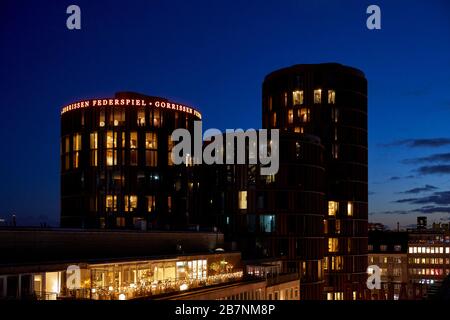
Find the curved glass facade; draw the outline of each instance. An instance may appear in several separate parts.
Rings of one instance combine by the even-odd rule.
[[[61,227],[111,228],[158,228],[169,225],[173,228],[189,223],[189,213],[195,201],[190,201],[198,186],[193,173],[194,168],[181,165],[173,166],[170,155],[173,142],[169,139],[175,128],[184,128],[193,131],[194,121],[201,119],[201,114],[194,108],[171,102],[164,98],[144,96],[140,94],[123,92],[106,99],[93,99],[77,102],[64,107],[61,112]]]
[[[278,128],[285,132],[301,132],[319,136],[324,147],[325,187],[325,198],[328,203],[324,221],[325,244],[327,251],[324,267],[327,278],[325,286],[325,295],[327,299],[353,299],[355,294],[352,288],[366,281],[367,257],[368,177],[367,169],[368,161],[367,126],[367,82],[363,73],[359,70],[334,63],[325,64],[297,65],[276,71],[266,76],[263,86],[263,128]]]

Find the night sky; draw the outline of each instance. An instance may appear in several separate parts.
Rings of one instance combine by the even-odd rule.
[[[3,0],[0,11],[1,117],[0,134],[2,145],[0,160],[0,218],[9,219],[14,212],[20,225],[38,225],[42,221],[54,226],[59,224],[59,165],[60,107],[77,99],[112,96],[116,91],[135,91],[163,97],[197,107],[203,114],[203,128],[261,128],[261,87],[264,76],[273,70],[299,63],[337,62],[359,68],[365,72],[369,85],[369,220],[395,226],[398,220],[403,227],[412,224],[418,215],[427,215],[429,222],[450,220],[450,4],[447,0],[423,1],[203,1],[133,1],[49,1],[31,1]],[[366,28],[366,7],[374,3],[381,7],[382,29],[371,31]],[[81,30],[70,31],[66,27],[66,7],[74,3],[81,7]]]

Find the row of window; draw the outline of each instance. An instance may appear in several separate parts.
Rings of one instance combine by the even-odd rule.
[[[409,253],[416,253],[435,254],[443,254],[444,252],[444,248],[446,254],[450,253],[450,247],[409,247]]]
[[[302,90],[295,90],[293,91],[292,92],[292,105],[296,106],[297,105],[303,105],[304,103],[304,91]],[[322,89],[316,89],[314,90],[313,91],[313,98],[314,104],[321,104],[322,102]],[[335,90],[328,90],[327,93],[327,100],[328,104],[335,104],[335,100],[336,94]],[[288,98],[288,94],[286,91],[284,94],[284,104],[285,108],[289,103]],[[272,110],[272,98],[270,95],[269,100],[269,110]]]
[[[445,262],[445,264],[450,264],[450,260],[449,258],[445,258],[445,261],[444,258],[409,258],[409,263],[412,264],[440,264],[440,265],[444,264],[444,260]]]
[[[123,200],[124,208],[124,212],[132,212],[137,210],[138,204],[138,197],[135,195],[125,195]],[[106,211],[118,211],[117,195],[106,195],[105,200],[105,205]],[[147,212],[154,212],[156,207],[156,196],[152,195],[145,196],[146,202],[146,208]],[[168,212],[172,211],[171,210],[172,204],[172,197],[168,195],[167,200]]]
[[[104,134],[104,147],[107,149],[117,148],[119,145],[119,136],[120,138],[120,146],[125,149],[126,143],[125,132],[107,131]],[[157,149],[158,144],[157,133],[153,132],[145,132],[145,149]],[[72,150],[73,152],[82,150],[82,137],[80,133],[75,133],[72,137]],[[129,133],[129,148],[134,149],[138,148],[138,135],[136,131],[134,131]],[[90,147],[89,145],[90,150],[98,149],[99,143],[98,144],[99,139],[98,132],[91,132],[90,135]],[[61,154],[68,153],[70,152],[70,136],[65,136],[61,143]],[[169,136],[169,146],[173,143]]]
[[[327,295],[327,300],[344,300],[344,293],[342,292],[328,292]],[[357,296],[357,292],[355,291],[353,291],[352,294],[352,299],[355,300],[356,300]]]
[[[124,165],[125,157],[124,150],[126,143],[125,132],[106,131],[104,134],[105,162],[107,166],[113,166],[118,165],[118,147],[120,147],[122,154],[122,162]],[[157,160],[158,138],[157,133],[153,132],[146,132],[144,144],[145,146],[145,165],[153,167],[157,166]],[[82,143],[81,134],[77,133],[72,136],[72,168],[78,168],[80,163],[80,152],[82,149]],[[89,146],[90,152],[90,166],[98,166],[98,161],[99,135],[96,131],[90,134]],[[138,136],[137,132],[130,132],[128,141],[129,149],[130,165],[138,165]],[[63,157],[64,169],[66,170],[70,169],[70,159],[69,155],[71,151],[70,146],[70,136],[65,136],[61,142],[61,153]],[[168,139],[168,165],[173,165],[171,152],[174,144],[170,137]]]
[[[384,252],[388,250],[388,246],[386,245],[381,245],[379,246],[380,250],[380,251]],[[401,251],[402,247],[401,245],[394,245],[394,251],[399,252]],[[368,251],[373,251],[373,245],[369,244],[368,247]]]
[[[339,238],[331,237],[329,238],[328,239],[328,253],[335,253],[340,252],[339,242]],[[346,249],[349,254],[352,250],[352,243],[350,238],[348,239],[347,240],[347,244]],[[342,249],[345,250],[345,245],[344,245]],[[343,240],[344,239],[340,240],[343,241]]]
[[[402,263],[402,259],[401,258],[393,257],[378,257],[378,259],[376,259],[376,257],[371,256],[373,257],[369,257],[369,262],[372,264],[379,262],[379,263],[384,264],[391,263],[400,264]],[[377,260],[379,261],[376,261]]]
[[[328,204],[328,215],[331,216],[335,216],[339,213],[341,212],[340,209],[340,203],[336,201],[329,201]],[[347,216],[353,216],[353,203],[351,202],[347,202]]]
[[[333,271],[338,271],[343,270],[344,266],[344,257],[342,256],[332,256],[328,257],[325,257],[324,260],[324,270]]]
[[[311,122],[311,112],[310,108],[300,108],[296,110],[296,119],[294,119],[294,109],[288,109],[287,116],[287,122],[288,124],[299,123],[306,123],[304,124]],[[338,123],[339,119],[339,109],[337,108],[332,108],[331,111],[331,119],[333,123]],[[277,127],[277,112],[274,111],[270,113],[272,127]],[[295,121],[293,120],[298,120],[299,121]]]
[[[441,269],[421,268],[412,268],[408,270],[411,275],[425,275],[436,276],[440,276],[444,275],[444,271],[446,275],[449,275],[450,271],[450,269]]]
[[[106,124],[107,119],[109,125],[113,126],[117,126],[124,125],[126,120],[125,117],[125,110],[122,108],[115,108],[109,112],[108,120],[106,116],[105,110],[100,110],[99,121],[99,126],[103,128]],[[161,111],[156,109],[150,111],[149,120],[153,127],[161,127],[163,118]],[[137,126],[146,126],[146,120],[145,109],[139,109],[137,112]],[[175,113],[175,118],[177,121],[178,113]]]

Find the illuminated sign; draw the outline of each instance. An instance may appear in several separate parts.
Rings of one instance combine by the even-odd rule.
[[[152,107],[162,109],[168,109],[182,112],[195,115],[199,119],[201,119],[201,113],[194,109],[190,107],[183,105],[163,100],[144,98],[145,99],[122,98],[119,99],[115,98],[109,98],[107,99],[94,99],[79,101],[68,105],[63,107],[61,111],[61,115],[69,111],[85,108],[92,107],[115,106],[127,106],[134,107],[132,106]]]

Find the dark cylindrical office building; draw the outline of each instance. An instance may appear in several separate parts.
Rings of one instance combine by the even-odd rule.
[[[326,211],[325,188],[325,170],[323,166],[323,148],[318,137],[311,135],[281,131],[279,139],[279,171],[273,175],[260,175],[260,165],[242,164],[206,166],[202,184],[209,187],[203,190],[204,212],[225,235],[227,241],[235,243],[237,248],[241,251],[244,259],[264,261],[268,259],[282,261],[282,272],[299,274],[300,283],[300,300],[322,299],[324,279],[323,265],[325,249],[323,226],[324,215]]]
[[[278,128],[283,131],[312,134],[320,137],[324,150],[325,183],[326,187],[325,196],[328,206],[323,223],[326,236],[327,255],[323,262],[324,270],[327,276],[324,294],[324,298],[331,300],[354,299],[356,287],[367,280],[366,268],[367,264],[368,175],[367,108],[367,83],[364,73],[359,70],[335,63],[297,65],[275,71],[266,76],[263,85],[263,128]]]
[[[107,228],[124,228],[171,227],[184,226],[190,222],[189,213],[193,211],[198,184],[195,180],[194,168],[186,165],[173,165],[170,155],[173,144],[170,138],[174,128],[186,128],[193,133],[194,121],[201,119],[201,114],[192,107],[171,102],[163,98],[147,96],[135,93],[122,92],[117,94],[112,98],[103,98],[80,101],[65,106],[61,112],[61,227]]]

